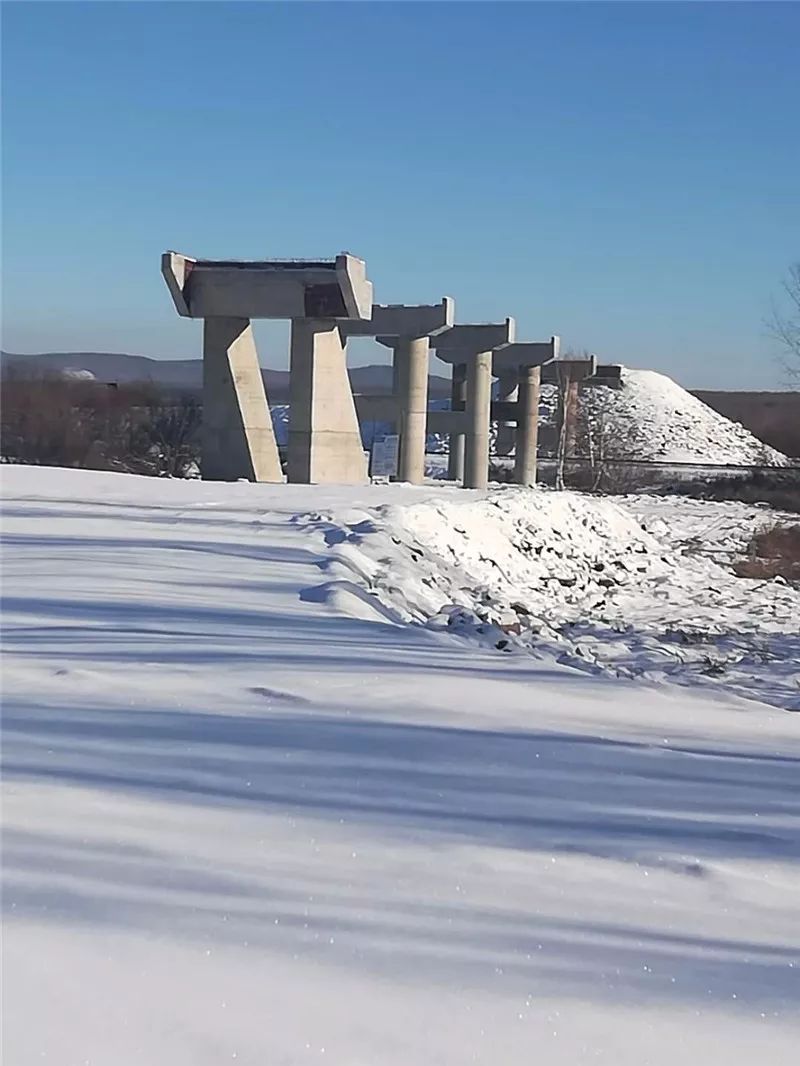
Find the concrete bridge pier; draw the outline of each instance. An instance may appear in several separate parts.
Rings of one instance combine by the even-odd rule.
[[[282,471],[250,320],[243,317],[222,317],[205,318],[203,333],[203,415],[201,431],[201,469],[204,478],[214,480],[237,480],[241,478],[258,482],[282,482]]]
[[[457,480],[462,473],[464,488],[485,488],[488,484],[489,438],[493,353],[514,341],[515,323],[511,317],[500,323],[457,324],[437,335],[431,342],[440,360],[453,366],[450,418],[445,420],[450,434],[449,476]]]
[[[368,320],[372,306],[372,290],[363,261],[346,253],[325,260],[227,260],[195,259],[170,250],[162,255],[161,271],[179,316],[204,320],[204,364],[202,472],[203,478],[282,481],[279,458],[250,323],[253,318],[292,320],[291,394],[289,464],[291,481],[362,482],[366,479],[366,466],[337,322]]]
[[[518,393],[518,378],[515,372],[508,371],[500,374],[498,378],[498,394],[497,398],[499,403],[513,403],[517,401]],[[497,430],[496,451],[499,456],[509,456],[514,449],[515,439],[515,427],[513,422],[499,420]]]
[[[392,396],[389,401],[389,420],[400,435],[397,479],[420,485],[424,479],[424,465],[427,428],[428,380],[430,347],[429,338],[451,327],[454,315],[454,301],[446,296],[436,305],[373,305],[370,321],[339,323],[342,337],[361,336],[374,336],[378,342],[392,349],[393,373]],[[385,410],[387,398],[360,396],[359,403],[362,411],[379,403]]]
[[[467,415],[467,429],[465,447],[463,485],[468,488],[483,489],[488,487],[490,414],[492,351],[474,353],[467,365],[466,409]]]
[[[399,337],[395,349],[395,363],[398,367],[398,394],[400,444],[398,474],[398,480],[420,485],[424,479],[428,394],[429,338],[425,337]]]
[[[451,432],[449,436],[448,479],[463,483],[464,477],[465,449],[465,437],[463,432]],[[466,407],[467,383],[467,365],[463,363],[455,363],[452,369],[451,398],[451,411],[464,411]]]
[[[514,482],[521,485],[532,486],[536,480],[536,456],[538,441],[538,416],[540,385],[543,365],[546,369],[554,365],[560,351],[560,338],[552,335],[548,342],[518,342],[509,344],[494,353],[493,362],[493,373],[501,383],[499,400],[493,406],[493,415],[501,422],[511,422],[517,426],[514,434],[515,450]],[[516,401],[507,399],[512,379],[517,393]]]
[[[290,408],[287,474],[288,482],[361,484],[367,480],[367,462],[362,444],[357,415],[346,367],[345,349],[335,320],[304,319],[292,320],[290,351]]]
[[[530,487],[535,485],[537,472],[538,416],[541,370],[540,366],[524,366],[519,369],[518,417],[517,422],[514,478],[516,484]]]

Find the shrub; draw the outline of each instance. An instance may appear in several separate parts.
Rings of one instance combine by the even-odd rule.
[[[800,580],[800,524],[790,525],[779,523],[774,523],[756,532],[747,545],[747,557],[734,563],[734,572],[741,577],[767,579],[779,577],[789,580]]]

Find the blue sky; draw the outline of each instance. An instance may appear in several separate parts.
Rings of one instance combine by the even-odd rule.
[[[460,322],[516,317],[521,340],[560,334],[566,345],[593,350],[604,359],[663,370],[689,387],[777,387],[782,380],[762,322],[788,265],[800,256],[799,4],[387,3],[3,3],[3,349],[13,351],[110,350],[165,357],[199,356],[200,326],[177,318],[159,273],[159,253],[170,247],[200,257],[328,256],[345,249],[365,258],[378,302],[432,302],[452,294]],[[256,328],[263,363],[286,366],[286,325],[263,324]],[[387,355],[361,341],[354,362]]]

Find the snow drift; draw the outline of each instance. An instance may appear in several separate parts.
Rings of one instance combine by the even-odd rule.
[[[680,498],[633,496],[620,503],[569,493],[508,488],[492,490],[485,498],[465,498],[459,493],[383,510],[378,519],[357,512],[345,527],[327,526],[332,547],[330,596],[342,597],[349,577],[362,585],[399,620],[448,630],[488,645],[611,676],[718,686],[790,709],[800,709],[800,646],[795,619],[800,616],[800,589],[781,581],[742,581],[729,566],[764,520],[763,510],[744,504],[709,505]]]

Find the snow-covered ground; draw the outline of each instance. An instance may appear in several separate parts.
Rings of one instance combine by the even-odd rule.
[[[642,638],[685,607],[682,625],[772,603],[769,641],[782,641],[785,586],[762,593],[745,581],[738,601],[713,560],[735,548],[757,515],[725,505],[635,499],[618,506],[567,495],[394,486],[348,489],[164,481],[100,473],[4,468],[4,1062],[192,1065],[329,1062],[342,1066],[485,1063],[630,1064],[793,1062],[800,1033],[799,717],[724,689],[724,678],[677,686],[649,667],[645,679],[613,676],[602,649],[596,673],[557,662],[584,658],[554,638],[559,617],[595,594],[584,581],[587,559],[624,580],[605,588],[612,610],[631,611]],[[500,651],[468,621],[441,628],[425,619],[453,597],[457,575],[485,584],[491,610],[506,611],[504,580],[548,628],[539,647]],[[711,607],[674,562],[683,544],[686,573],[723,583]],[[626,665],[649,660],[649,645],[636,659],[627,640]],[[521,556],[511,526],[532,544]]]
[[[711,503],[678,497],[630,496],[618,503],[577,494],[507,488],[476,501],[454,491],[414,505],[382,509],[378,520],[359,510],[340,528],[333,515],[309,516],[325,528],[331,545],[330,571],[344,576],[328,586],[338,593],[349,579],[361,580],[398,619],[447,629],[509,652],[517,650],[593,673],[717,687],[800,711],[800,589],[781,580],[746,581],[735,576],[729,564],[743,553],[753,533],[781,515],[744,503]]]

